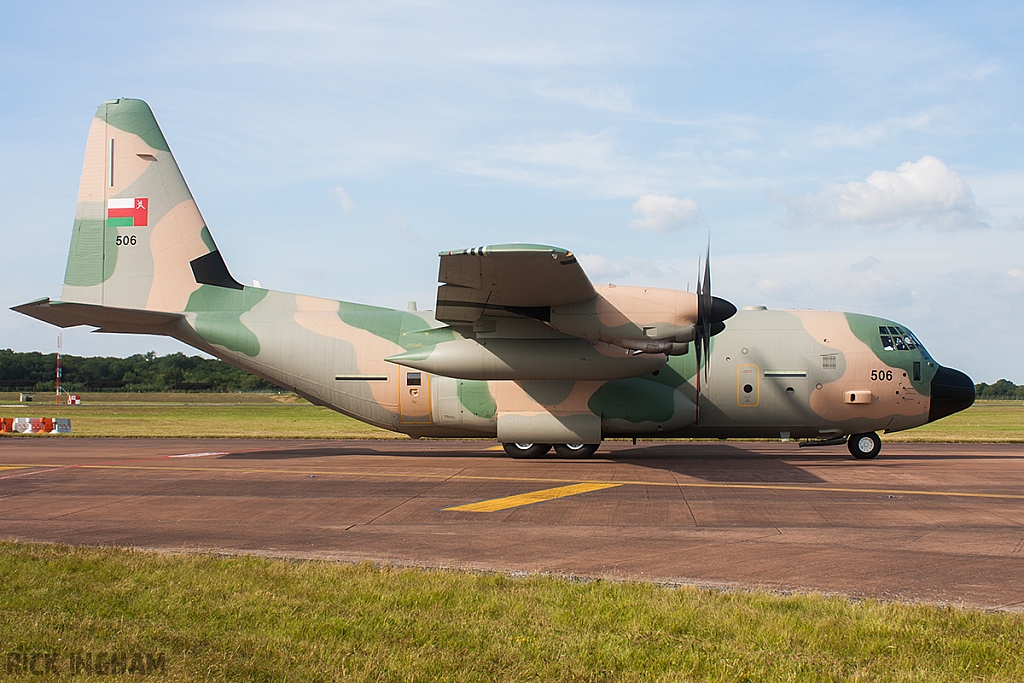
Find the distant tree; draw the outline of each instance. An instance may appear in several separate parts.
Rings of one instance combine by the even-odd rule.
[[[125,382],[124,391],[164,391],[177,382],[215,384],[215,391],[268,391],[276,389],[275,385],[236,368],[218,359],[210,359],[177,353],[159,357],[152,351],[145,354],[137,354],[127,358],[62,355],[62,384],[68,391],[80,391],[90,382]],[[44,354],[37,352],[14,352],[10,349],[0,349],[0,380],[31,382],[37,391],[53,391],[55,387],[56,354]]]
[[[978,398],[985,399],[1020,400],[1024,400],[1024,385],[1016,385],[1012,382],[1005,379],[1001,379],[991,385],[984,383],[980,383],[976,385],[976,394]]]

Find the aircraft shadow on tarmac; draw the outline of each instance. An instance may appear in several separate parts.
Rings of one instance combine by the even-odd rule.
[[[317,458],[343,456],[390,455],[400,455],[396,453],[389,453],[372,448],[337,446],[332,445],[302,448],[263,449],[250,451],[229,453],[217,459],[230,460],[285,460],[307,458]]]
[[[663,470],[710,482],[734,483],[821,483],[825,480],[782,457],[769,455],[724,444],[686,444],[672,443],[612,452],[605,456],[606,460],[637,466]]]
[[[780,457],[730,445],[713,443],[670,443],[597,453],[595,461],[609,461],[641,467],[664,470],[710,482],[733,483],[820,483],[824,480],[791,461],[794,457]],[[442,441],[427,451],[392,448],[385,442],[376,447],[337,445],[322,445],[294,448],[264,449],[226,454],[218,459],[237,460],[284,460],[354,456],[377,456],[419,458],[441,457],[450,458],[478,458],[485,455],[504,458],[503,454],[487,453],[474,449],[446,448]],[[558,458],[548,457],[533,461],[521,461],[524,467],[532,463],[550,463]],[[809,456],[799,458],[819,465],[825,458]],[[583,464],[583,460],[566,460],[561,462]]]

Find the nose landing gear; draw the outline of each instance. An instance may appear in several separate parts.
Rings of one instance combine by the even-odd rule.
[[[881,441],[878,435],[874,432],[856,434],[850,435],[847,445],[850,452],[856,459],[871,459],[877,456],[881,449]]]

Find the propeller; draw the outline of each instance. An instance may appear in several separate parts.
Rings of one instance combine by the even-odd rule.
[[[725,329],[724,321],[734,315],[737,310],[733,304],[723,299],[712,296],[711,289],[710,256],[710,237],[707,250],[697,282],[697,295],[698,313],[695,343],[698,378],[703,367],[705,383],[708,379],[710,359],[710,347],[711,337],[719,333]]]

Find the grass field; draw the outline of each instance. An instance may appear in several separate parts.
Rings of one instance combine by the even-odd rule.
[[[898,442],[980,442],[989,443],[1008,442],[1019,443],[1024,442],[1024,401],[985,400],[978,401],[968,409],[937,421],[914,429],[882,436],[883,440]]]
[[[83,404],[78,406],[55,405],[45,401],[53,397],[37,395],[38,402],[16,407],[0,407],[0,417],[27,416],[72,417],[73,435],[111,437],[194,437],[358,439],[406,438],[401,435],[364,424],[325,408],[314,406],[291,394],[218,394],[99,393],[83,395]],[[915,429],[882,436],[887,442],[1024,442],[1024,401],[980,401],[967,410]],[[0,405],[17,405],[18,394],[0,393]]]
[[[57,678],[67,678],[71,655],[109,661],[110,655],[163,657],[159,680],[219,679],[265,681],[353,680],[371,681],[1024,681],[1024,616],[809,595],[791,596],[664,587],[639,583],[581,582],[542,576],[526,577],[201,555],[162,555],[111,549],[90,549],[0,543],[0,636],[7,664],[20,665],[20,654],[53,653]]]
[[[292,394],[218,394],[116,393],[82,394],[83,404],[73,406],[45,403],[53,397],[36,394],[37,402],[16,408],[0,408],[0,415],[7,417],[30,416],[71,417],[74,436],[99,437],[190,437],[364,439],[407,437],[368,425],[325,408],[316,406]],[[17,402],[18,394],[0,394],[0,404],[11,405]]]

